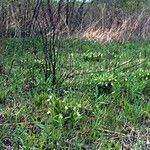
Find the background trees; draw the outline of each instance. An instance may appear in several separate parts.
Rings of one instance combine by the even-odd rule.
[[[57,28],[68,35],[77,32],[85,30],[87,27],[91,26],[91,24],[103,18],[106,18],[105,23],[109,20],[108,18],[119,16],[122,11],[122,17],[126,16],[130,14],[130,18],[134,12],[138,12],[140,13],[143,8],[148,9],[149,7],[149,0],[111,0],[101,0],[103,1],[94,0],[90,1],[86,0],[79,0],[81,1],[73,0],[61,0],[57,1],[53,0],[26,0],[22,1],[18,0],[2,0],[0,4],[0,22],[1,27],[0,34],[2,36],[29,36],[32,34],[37,34],[40,30],[36,22],[42,22],[42,15],[49,15],[50,13],[51,18],[49,18],[48,23],[55,22],[55,28]],[[101,26],[104,20],[101,20]],[[110,19],[110,22],[114,21]],[[42,23],[46,25],[46,22]]]

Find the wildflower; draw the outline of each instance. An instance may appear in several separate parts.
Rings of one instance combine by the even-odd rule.
[[[113,91],[112,94],[115,94],[115,91]]]
[[[48,103],[52,98],[52,96],[49,96],[47,100]]]
[[[47,99],[47,102],[51,101],[49,100],[51,99]]]
[[[65,110],[68,110],[68,108],[69,107],[65,106]]]
[[[108,79],[108,81],[111,81],[113,79]]]
[[[76,107],[73,107],[74,112],[76,109]]]
[[[49,99],[52,99],[52,95],[51,96],[50,94]]]
[[[81,115],[77,110],[77,117],[80,117]]]
[[[59,114],[59,118],[62,119],[63,119],[63,115],[61,114]]]
[[[50,112],[50,111],[48,111],[47,113],[49,116]]]

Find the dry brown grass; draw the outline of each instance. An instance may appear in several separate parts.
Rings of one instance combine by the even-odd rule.
[[[100,41],[113,41],[111,40],[120,41],[124,41],[140,39],[149,39],[150,37],[150,15],[147,15],[145,14],[146,10],[144,10],[139,14],[138,14],[124,18],[121,19],[121,24],[118,26],[116,26],[116,21],[114,20],[110,27],[110,28],[99,26],[97,27],[98,22],[92,24],[82,33],[82,37],[85,38],[92,39]]]

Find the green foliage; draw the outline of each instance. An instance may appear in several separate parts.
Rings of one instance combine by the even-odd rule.
[[[58,77],[62,77],[62,72],[67,75],[73,67],[73,71],[69,77],[65,78],[64,82],[56,87],[51,87],[51,75],[46,82],[44,79],[42,64],[46,62],[43,61],[41,38],[33,39],[8,39],[7,45],[0,58],[5,69],[4,73],[0,75],[0,149],[4,149],[7,144],[15,149],[36,149],[40,150],[47,149],[96,149],[100,148],[105,150],[108,149],[114,149],[118,150],[126,144],[131,148],[136,148],[147,147],[144,136],[148,127],[150,116],[149,88],[150,72],[150,65],[149,61],[150,51],[150,46],[149,41],[127,42],[120,44],[115,42],[109,43],[101,43],[92,41],[75,39],[60,40],[63,44],[59,58],[62,65],[58,70]],[[136,139],[127,144],[131,137]],[[13,65],[11,60],[14,60]],[[139,139],[136,138],[138,134]]]
[[[130,9],[131,10],[135,10],[142,9],[144,5],[146,5],[148,1],[149,0],[125,0],[125,2],[124,2],[126,7]]]
[[[88,53],[84,53],[83,55],[83,59],[86,61],[99,61],[103,55],[103,53],[102,55],[99,51],[98,53],[94,52],[90,52]]]
[[[0,96],[0,104],[5,103],[6,98],[7,96],[5,91],[1,91]]]
[[[45,93],[41,93],[43,94],[36,95],[34,96],[33,101],[34,105],[39,107],[40,106],[48,99],[48,95]]]

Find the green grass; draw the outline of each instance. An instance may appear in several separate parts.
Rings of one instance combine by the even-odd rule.
[[[0,133],[0,149],[9,146],[13,147],[15,150],[19,149],[32,150],[65,149],[85,149],[119,150],[123,147],[144,150],[148,149],[148,134],[150,131],[150,74],[150,42],[146,41],[117,43],[101,43],[93,41],[74,39],[62,40],[59,47],[55,45],[59,52],[59,59],[57,73],[58,78],[65,74],[72,72],[68,78],[61,83],[61,81],[53,90],[51,86],[51,77],[45,82],[42,68],[43,60],[42,44],[40,39],[9,39],[2,46],[3,50],[0,55]]]

